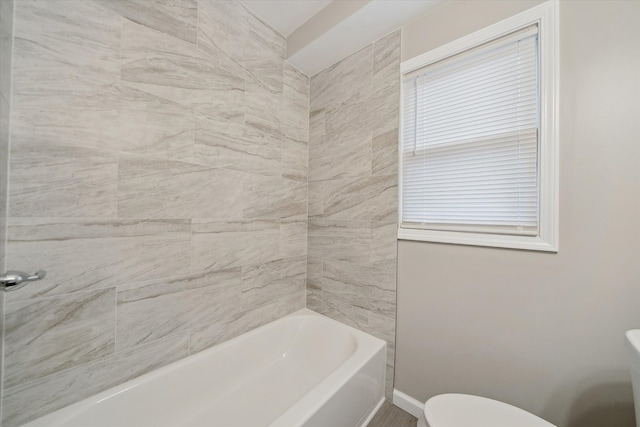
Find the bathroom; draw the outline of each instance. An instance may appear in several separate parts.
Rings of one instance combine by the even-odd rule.
[[[46,276],[1,294],[1,349],[0,426],[24,425],[195,358],[213,353],[298,313],[332,319],[373,339],[380,359],[374,404],[357,423],[328,425],[414,426],[422,416],[425,401],[448,392],[480,396],[513,405],[558,427],[634,427],[636,423],[625,331],[640,328],[640,235],[633,226],[640,215],[640,49],[640,1],[632,0],[332,0],[0,0],[0,271],[46,272]],[[544,108],[540,109],[552,149],[544,159],[540,217],[549,222],[534,237],[545,237],[538,246],[513,246],[506,237],[487,243],[416,237],[401,226],[403,129],[407,129],[406,80],[425,60],[471,43],[509,24],[521,28],[541,12],[540,45],[554,61],[541,57]],[[331,345],[320,332],[315,353],[322,354]],[[140,425],[125,421],[105,425]],[[343,398],[343,404],[365,404]],[[221,362],[210,370],[229,368]]]

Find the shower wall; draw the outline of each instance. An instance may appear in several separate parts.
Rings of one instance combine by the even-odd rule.
[[[13,11],[13,0],[1,0],[0,5],[0,275],[6,271],[5,262],[5,255],[7,204],[9,136],[11,77],[12,51]],[[0,384],[1,384],[4,371],[2,364],[2,357],[4,334],[3,318],[4,314],[4,292],[0,290]],[[2,390],[0,385],[0,425],[1,423],[1,414]]]
[[[397,235],[397,154],[399,117],[400,59],[400,31],[396,31],[314,76],[311,80],[309,169],[309,208],[307,304],[309,308],[386,340],[388,345],[388,362],[386,396],[391,399],[393,387],[395,340]]]
[[[309,79],[285,61],[285,39],[236,2],[183,0],[21,0],[16,3],[14,48],[7,264],[13,269],[29,271],[47,269],[47,278],[8,295],[5,307],[4,427],[15,426],[215,344],[305,306]]]

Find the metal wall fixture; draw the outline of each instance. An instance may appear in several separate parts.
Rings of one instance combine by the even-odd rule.
[[[46,270],[40,270],[35,273],[36,274],[30,275],[27,273],[19,271],[10,271],[6,272],[3,276],[0,276],[0,286],[3,291],[13,291],[21,288],[30,282],[36,281],[42,279],[46,276]]]

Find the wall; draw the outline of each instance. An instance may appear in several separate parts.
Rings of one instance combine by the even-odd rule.
[[[4,274],[6,270],[5,262],[7,202],[8,178],[9,125],[10,121],[10,103],[11,81],[13,14],[14,4],[12,0],[0,1],[0,274]],[[0,290],[0,384],[1,384],[4,372],[2,361],[4,334],[4,292]],[[0,385],[0,421],[2,412],[2,390]]]
[[[14,426],[203,349],[305,306],[309,79],[283,60],[286,40],[235,2],[89,0],[41,1],[20,0],[16,5],[13,102],[11,134],[8,261],[13,269],[49,271],[46,279],[7,295],[5,326],[4,426]]]
[[[396,31],[312,77],[311,83],[309,171],[309,199],[307,307],[383,339],[388,343],[387,397],[392,393],[395,341],[397,226],[397,154],[399,87],[400,33]]]
[[[477,394],[509,402],[542,416],[560,427],[634,427],[630,379],[624,351],[624,331],[640,327],[640,243],[636,226],[640,213],[640,111],[637,100],[640,96],[639,2],[613,1],[561,1],[560,6],[560,250],[557,254],[401,241],[399,247],[397,351],[396,389],[422,401],[442,392],[457,392]],[[439,8],[438,13],[422,21],[423,32],[403,32],[404,47],[419,43],[415,37],[429,38],[431,27],[438,30],[476,2],[461,2]],[[476,29],[474,13],[467,13],[455,33],[432,34],[440,44]],[[504,17],[512,2],[484,2],[484,17],[491,15],[496,22]],[[419,52],[412,50],[403,59]],[[483,17],[482,25],[491,24]]]

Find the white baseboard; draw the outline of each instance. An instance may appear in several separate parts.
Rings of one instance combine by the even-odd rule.
[[[417,418],[421,418],[423,414],[424,410],[424,403],[421,402],[408,395],[401,392],[394,388],[393,393],[393,404]]]
[[[377,413],[385,401],[384,395],[374,409],[373,409],[360,426],[363,427],[367,427],[369,423]]]

